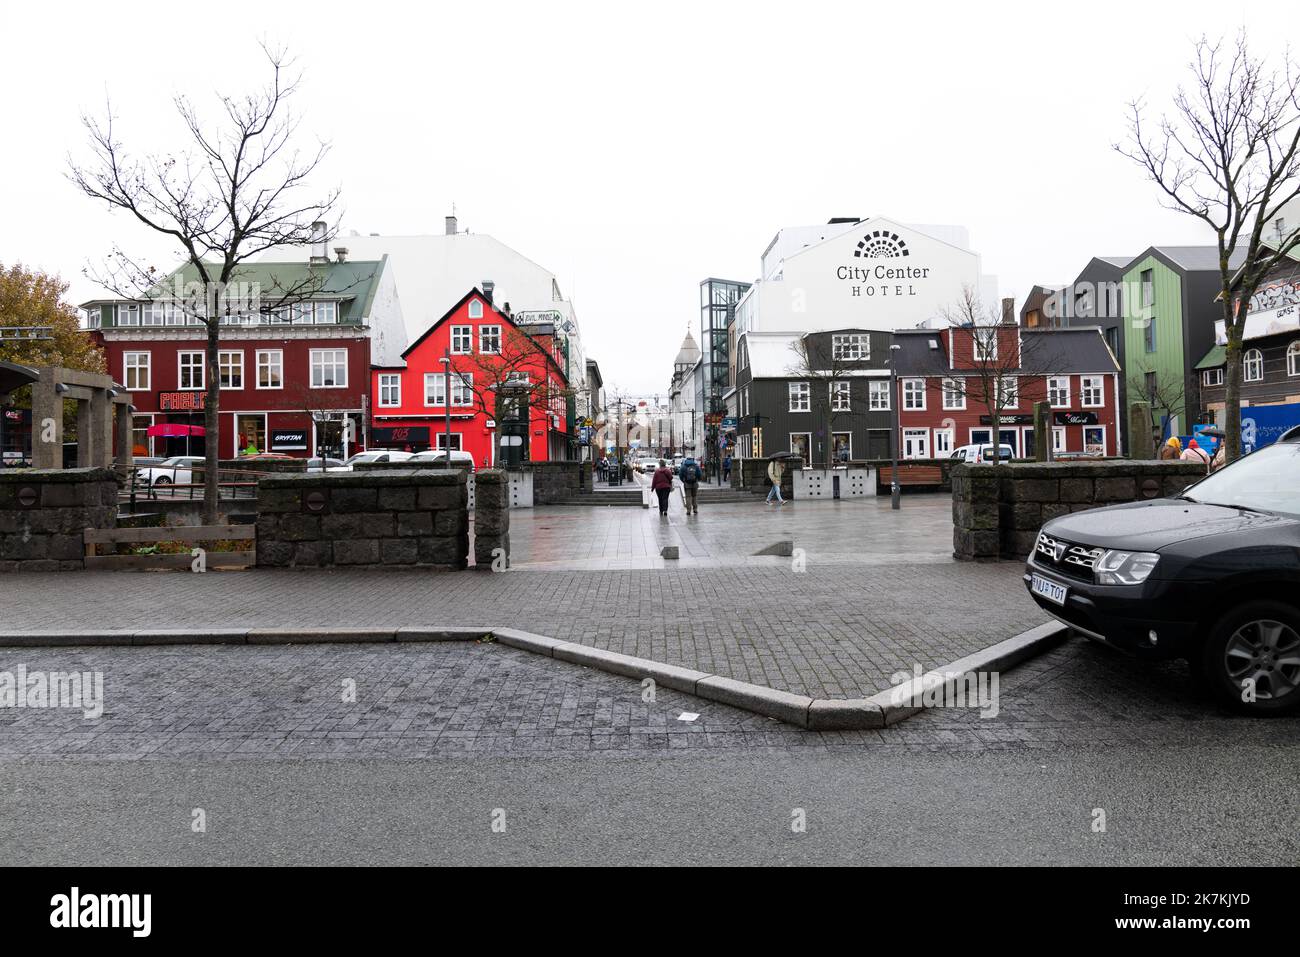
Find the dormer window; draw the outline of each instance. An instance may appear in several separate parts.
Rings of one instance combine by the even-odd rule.
[[[483,304],[481,300],[477,299],[472,299],[469,304],[468,309],[468,316],[472,319],[481,319],[483,316]]]

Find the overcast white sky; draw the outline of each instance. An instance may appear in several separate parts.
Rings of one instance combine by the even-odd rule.
[[[1004,295],[1022,296],[1032,283],[1070,281],[1092,255],[1132,254],[1151,244],[1212,242],[1192,221],[1161,209],[1153,187],[1109,146],[1123,135],[1125,102],[1144,93],[1160,107],[1183,76],[1194,36],[1248,29],[1257,53],[1276,56],[1294,29],[1294,3],[819,3],[521,3],[269,2],[194,5],[167,3],[6,4],[0,17],[7,40],[0,68],[7,120],[0,165],[0,259],[60,273],[71,282],[74,303],[96,293],[80,272],[118,242],[169,267],[176,259],[121,215],[111,216],[79,195],[64,177],[66,153],[85,151],[78,115],[112,97],[125,142],[139,150],[168,148],[176,131],[170,96],[250,89],[265,79],[258,39],[289,46],[306,77],[298,102],[304,133],[334,144],[318,185],[343,188],[344,229],[395,234],[438,232],[454,201],[463,227],[492,235],[554,271],[575,303],[589,356],[599,360],[607,382],[633,392],[664,392],[686,326],[698,331],[697,282],[708,275],[751,280],[776,229],[844,216],[887,215],[903,222],[963,223]]]

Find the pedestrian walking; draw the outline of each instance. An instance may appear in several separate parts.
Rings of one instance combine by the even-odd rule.
[[[784,463],[780,460],[774,460],[769,463],[767,474],[771,486],[765,504],[775,503],[778,507],[785,503],[781,493],[781,484],[785,469]]]
[[[1223,439],[1218,442],[1217,447],[1211,459],[1211,471],[1217,471],[1223,467],[1226,463],[1226,439]]]
[[[668,504],[673,482],[672,470],[668,468],[664,459],[660,459],[652,478],[651,488],[658,497],[660,516],[666,516],[668,512]]]
[[[732,466],[732,459],[730,454],[728,451],[723,460],[723,477],[725,483],[729,483]]]
[[[679,471],[679,476],[681,480],[686,513],[698,515],[698,488],[702,473],[699,465],[692,455],[688,454],[681,464]]]
[[[1201,463],[1205,468],[1208,475],[1210,468],[1210,458],[1205,451],[1200,448],[1196,439],[1189,440],[1188,446],[1182,453],[1180,457],[1182,461],[1191,461]]]
[[[1175,460],[1180,459],[1182,452],[1180,439],[1176,436],[1172,436],[1161,448],[1159,458],[1162,460]]]

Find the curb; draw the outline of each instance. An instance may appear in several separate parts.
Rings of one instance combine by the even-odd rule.
[[[445,626],[378,628],[282,628],[182,630],[174,629],[69,632],[63,631],[0,632],[0,647],[145,646],[197,644],[237,644],[260,645],[315,643],[351,644],[362,643],[472,641],[492,639],[500,644],[559,660],[634,679],[650,679],[667,688],[779,720],[808,730],[827,731],[874,729],[890,726],[925,709],[913,703],[924,691],[970,673],[1006,670],[1055,646],[1069,634],[1068,626],[1051,621],[900,685],[861,699],[817,699],[678,666],[564,641],[511,628],[480,628]]]

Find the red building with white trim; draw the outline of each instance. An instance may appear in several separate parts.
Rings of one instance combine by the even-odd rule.
[[[1097,327],[1027,330],[1011,325],[997,327],[994,335],[985,327],[977,337],[968,327],[896,331],[897,359],[900,458],[945,458],[958,446],[991,442],[993,431],[990,411],[982,393],[982,374],[995,373],[1013,399],[1003,409],[998,431],[1001,443],[1011,445],[1017,457],[1034,457],[1034,403],[1049,400],[1053,411],[1052,433],[1053,451],[1117,456],[1120,445],[1118,364]],[[976,359],[975,349],[986,345],[997,350],[990,358]]]
[[[503,433],[503,458],[510,462],[568,458],[569,441],[565,394],[568,384],[563,371],[563,356],[554,326],[549,323],[518,324],[509,313],[494,308],[491,295],[474,287],[402,353],[400,364],[376,365],[372,371],[373,416],[370,445],[414,451],[446,447],[447,401],[451,401],[451,448],[471,453],[478,468],[495,465],[495,386],[511,373],[526,380],[531,393],[526,422],[521,416],[515,423],[499,423]],[[452,386],[448,395],[442,358],[450,358]],[[517,439],[519,444],[507,447],[509,439]]]

